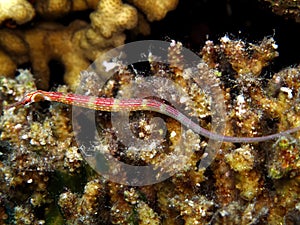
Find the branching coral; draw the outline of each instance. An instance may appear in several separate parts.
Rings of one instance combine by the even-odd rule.
[[[62,63],[65,69],[64,80],[74,91],[79,81],[79,75],[80,71],[86,69],[91,61],[95,60],[99,55],[112,48],[120,45],[124,43],[126,37],[124,31],[129,29],[136,33],[140,32],[144,34],[149,33],[149,26],[141,14],[135,7],[136,5],[146,12],[150,21],[162,19],[168,11],[173,10],[177,4],[177,0],[165,1],[166,4],[161,4],[157,1],[140,2],[141,1],[133,2],[133,5],[125,4],[121,0],[81,1],[74,1],[68,0],[63,1],[51,0],[47,1],[38,1],[32,5],[25,1],[2,1],[0,7],[2,14],[2,19],[0,23],[6,19],[10,19],[14,20],[18,23],[23,23],[31,20],[36,10],[44,19],[51,19],[61,17],[71,12],[92,9],[96,10],[90,14],[91,24],[81,21],[75,21],[67,26],[55,23],[48,23],[42,22],[26,30],[13,30],[5,29],[1,30],[0,49],[0,59],[1,65],[5,65],[0,68],[0,73],[7,76],[13,76],[17,67],[22,64],[27,63],[31,63],[36,79],[38,87],[45,89],[49,88],[50,71],[48,63],[52,60],[56,60]]]
[[[0,2],[0,23],[1,23],[6,20],[10,19],[14,21],[18,24],[22,24],[27,22],[31,20],[34,16],[35,15],[35,11],[31,4],[28,1],[24,0],[14,0],[6,1],[6,0]]]
[[[36,9],[37,13],[43,17],[54,19],[52,18],[60,18],[66,15],[71,12],[78,11],[80,11],[88,9],[94,9],[96,8],[99,1],[100,0],[81,0],[77,1],[69,0],[48,0],[44,1],[34,1],[34,8]]]
[[[97,8],[97,11],[91,14],[90,19],[91,17],[92,27],[96,30],[98,30],[101,35],[106,38],[110,38],[113,33],[119,33],[126,29],[131,29],[136,26],[137,22],[137,12],[135,8],[127,4],[123,4],[121,0],[111,0],[107,1],[100,1]],[[104,20],[107,23],[103,23]]]
[[[144,13],[146,14],[147,18],[149,21],[160,20],[165,17],[166,13],[176,8],[178,1],[178,0],[165,1],[155,0],[146,0],[142,2],[138,0],[130,0],[128,1],[132,3]]]

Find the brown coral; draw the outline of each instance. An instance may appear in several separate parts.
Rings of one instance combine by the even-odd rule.
[[[51,18],[49,19],[59,18],[64,16],[71,12],[81,11],[84,10],[90,9],[94,9],[96,8],[99,1],[100,0],[81,0],[77,1],[63,0],[48,0],[44,1],[34,1],[34,6],[38,14],[45,18]]]
[[[277,47],[273,38],[264,38],[259,45],[254,44],[250,43],[246,43],[241,40],[232,40],[227,36],[225,36],[220,39],[220,44],[216,45],[211,41],[207,41],[204,47],[201,52],[203,56],[203,60],[209,64],[212,67],[220,68],[226,66],[218,63],[220,59],[227,59],[222,62],[229,62],[233,70],[238,74],[245,74],[250,73],[253,75],[259,75],[263,67],[267,66],[269,62],[273,59],[278,56]]]
[[[119,33],[126,29],[131,29],[137,25],[137,12],[135,8],[127,4],[123,4],[121,0],[103,0],[98,3],[97,11],[93,12],[90,16],[92,24],[93,29],[98,30],[101,35],[106,38],[110,38],[113,33]],[[104,24],[103,21],[107,21]]]
[[[59,197],[58,203],[63,213],[69,224],[78,224],[82,223],[89,224],[97,224],[100,222],[104,222],[108,218],[103,217],[103,214],[99,210],[103,207],[105,197],[104,190],[104,183],[100,180],[96,179],[89,182],[85,186],[83,195],[79,196],[69,191],[61,194]]]
[[[130,0],[128,1],[132,3],[139,8],[145,15],[146,13],[147,18],[149,21],[160,20],[165,17],[165,16],[167,12],[172,10],[175,9],[178,3],[178,0],[165,1],[157,0],[147,0],[143,1],[135,0]]]
[[[289,0],[264,0],[266,3],[267,1],[275,14],[289,18],[292,18],[295,19],[299,24],[300,20],[300,1],[298,0],[291,1]]]
[[[8,218],[15,222],[41,223],[51,216],[45,212],[41,218],[36,215],[36,211],[42,211],[49,207],[55,207],[55,202],[50,192],[59,197],[57,213],[53,218],[64,219],[67,224],[93,223],[116,224],[202,224],[273,224],[290,220],[296,220],[299,209],[299,134],[295,133],[285,139],[270,141],[259,144],[239,144],[225,143],[217,149],[216,158],[212,165],[199,171],[197,166],[203,157],[203,151],[208,141],[189,130],[184,130],[178,122],[170,118],[164,118],[167,128],[164,136],[160,135],[164,142],[156,142],[151,151],[147,151],[148,144],[126,148],[118,139],[116,133],[108,120],[108,113],[100,112],[96,114],[100,138],[92,144],[93,150],[108,154],[127,163],[132,163],[136,165],[157,164],[166,156],[172,156],[182,169],[168,180],[144,187],[132,187],[108,181],[92,171],[88,166],[83,164],[78,147],[73,141],[73,134],[70,125],[69,108],[60,104],[49,104],[36,103],[19,109],[4,110],[1,119],[0,178],[0,212],[4,219]],[[272,132],[279,132],[299,125],[299,67],[288,68],[277,73],[266,83],[266,87],[261,84],[263,78],[250,72],[248,65],[242,64],[249,73],[240,75],[233,81],[235,85],[231,85],[221,71],[212,70],[202,62],[197,68],[207,76],[221,76],[223,92],[226,96],[226,135],[247,136],[260,136]],[[194,100],[195,104],[182,102],[191,108],[191,115],[199,117],[199,124],[209,129],[211,125],[209,105],[209,101],[204,93],[197,91],[195,82],[183,74],[180,67],[181,53],[181,44],[172,43],[169,54],[171,66],[167,66],[156,62],[151,61],[149,76],[166,77],[181,85],[183,91]],[[21,73],[16,79],[0,78],[0,88],[3,105],[20,100],[26,90],[36,90],[32,77],[28,71],[20,71]],[[135,72],[124,66],[105,85],[100,91],[101,95],[112,96],[119,91],[129,96],[133,95],[133,90],[124,88],[137,78]],[[147,111],[132,113],[130,123],[132,132],[145,140],[157,127],[149,124],[149,119],[159,115]],[[93,85],[94,77],[86,73],[86,86],[82,92],[89,91],[94,94],[99,92],[99,84]],[[112,171],[117,176],[126,179],[127,173],[111,166]],[[167,172],[172,172],[176,165],[169,163],[166,168]],[[180,149],[192,154],[190,158],[180,155]],[[92,156],[94,164],[101,163],[101,159]],[[49,184],[54,178],[57,187],[53,188]],[[66,87],[59,87],[60,92],[68,91]],[[4,141],[12,144],[5,147]],[[272,127],[268,123],[263,121],[272,121]],[[21,196],[24,201],[17,201]],[[214,77],[212,81],[220,81]],[[175,101],[181,101],[175,96]],[[219,65],[220,61],[213,61]],[[11,207],[6,209],[3,205]]]
[[[21,24],[25,23],[29,21],[33,18],[35,14],[35,10],[29,2],[25,0],[12,0],[8,1],[1,1],[0,4],[0,24],[4,21],[9,19],[14,20],[17,24]]]
[[[124,43],[126,37],[123,31],[129,29],[136,33],[149,34],[149,24],[135,7],[137,6],[147,11],[148,18],[162,19],[168,11],[173,10],[176,6],[177,1],[166,1],[167,4],[162,4],[157,1],[155,6],[158,9],[149,11],[148,8],[154,5],[150,2],[135,2],[131,5],[124,3],[120,0],[105,0],[73,1],[69,0],[59,1],[55,0],[41,1],[35,1],[32,6],[26,1],[18,0],[6,1],[0,5],[0,10],[2,13],[2,19],[0,16],[0,23],[7,19],[11,19],[20,24],[31,20],[36,11],[42,17],[47,20],[62,17],[72,12],[91,9],[96,10],[90,14],[91,24],[81,21],[75,21],[67,26],[55,23],[39,23],[30,29],[25,30],[1,30],[0,51],[0,61],[3,66],[0,69],[0,73],[9,76],[13,76],[17,67],[25,63],[31,63],[35,74],[38,87],[44,89],[49,88],[50,73],[49,64],[50,60],[55,60],[61,63],[64,67],[64,80],[74,91],[79,81],[79,75],[80,71],[86,69],[90,63],[100,55],[108,50]],[[17,13],[14,9],[18,9]]]

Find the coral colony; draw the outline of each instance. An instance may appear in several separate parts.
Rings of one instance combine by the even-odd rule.
[[[100,88],[95,84],[93,74],[85,74],[85,84],[80,94],[70,94],[78,88],[80,71],[85,70],[90,63],[109,50],[125,43],[126,34],[150,34],[150,22],[163,19],[168,12],[176,8],[179,0],[126,0],[87,0],[83,1],[61,0],[11,0],[0,2],[0,75],[0,108],[2,112],[0,119],[0,224],[129,224],[150,225],[166,224],[170,225],[229,224],[298,224],[300,212],[300,151],[299,147],[300,105],[300,66],[289,67],[273,74],[271,78],[264,78],[262,70],[278,56],[277,46],[272,38],[264,38],[260,43],[250,43],[225,36],[217,43],[207,41],[200,53],[203,61],[198,69],[204,80],[208,77],[214,83],[220,83],[221,96],[226,108],[224,119],[226,125],[223,134],[212,132],[213,117],[209,97],[194,80],[186,76],[177,64],[181,62],[181,43],[171,42],[169,55],[172,66],[151,62],[146,75],[167,78],[180,86],[192,102],[182,102],[180,98],[175,98],[176,103],[185,107],[179,109],[173,105],[153,98],[132,98],[132,89],[125,87],[139,78],[131,68],[125,67],[115,73],[113,77]],[[93,109],[98,135],[91,144],[94,151],[106,154],[127,164],[141,166],[149,165],[158,166],[165,157],[172,157],[177,164],[166,162],[165,173],[171,173],[177,167],[183,168],[166,180],[152,185],[135,187],[112,182],[92,170],[81,153],[82,146],[75,142],[74,132],[82,129],[82,123],[73,128],[70,104]],[[143,144],[127,147],[121,142],[110,120],[112,111],[129,109],[129,127],[133,134],[143,140]],[[299,21],[298,1],[278,1],[264,0],[272,3],[272,9],[279,15],[285,15]],[[50,70],[48,63],[52,60],[56,60],[63,64],[65,71],[62,76],[66,84],[53,88],[50,83]],[[216,150],[215,158],[207,168],[199,169],[199,163],[203,158],[210,139],[223,141]],[[90,21],[83,21],[78,18],[67,24],[60,23],[66,16],[82,11],[89,13]],[[158,116],[164,121],[166,132],[153,140],[148,137],[157,131],[156,123],[150,122]],[[24,68],[24,63],[32,64],[33,74],[28,70],[19,70],[19,75],[13,78],[17,68]],[[112,167],[117,176],[126,178],[127,174]],[[123,93],[127,100],[116,97],[116,93]],[[181,152],[191,156],[187,158]],[[50,92],[42,91],[51,88]]]
[[[45,220],[63,220],[70,224],[82,222],[93,224],[124,224],[137,223],[142,224],[146,221],[151,224],[179,224],[224,223],[230,221],[247,224],[256,221],[265,224],[276,224],[279,214],[282,221],[293,216],[299,194],[298,176],[300,157],[298,140],[299,115],[298,110],[299,68],[290,68],[275,74],[264,89],[258,74],[262,68],[277,55],[273,39],[265,39],[258,45],[251,45],[252,51],[246,51],[245,42],[224,37],[220,41],[220,46],[208,41],[202,52],[203,58],[207,62],[198,67],[201,74],[212,77],[216,82],[220,77],[228,112],[227,114],[225,136],[210,132],[210,118],[209,99],[203,91],[177,67],[180,57],[181,44],[172,42],[170,46],[169,58],[176,66],[167,66],[151,62],[150,73],[154,76],[165,76],[179,84],[194,102],[186,103],[191,110],[188,116],[201,118],[198,123],[193,124],[188,117],[183,116],[178,110],[156,99],[114,99],[116,91],[131,92],[123,87],[136,78],[136,73],[129,68],[121,68],[101,90],[99,97],[71,94],[66,86],[59,87],[56,92],[37,91],[31,74],[24,69],[16,79],[2,78],[0,85],[5,101],[4,113],[1,119],[1,139],[10,142],[14,150],[5,149],[8,159],[1,164],[2,176],[6,177],[1,186],[2,193],[10,193],[11,197],[20,195],[19,190],[27,189],[29,201],[21,202],[15,201],[11,220],[31,223],[43,221],[35,213],[35,209],[43,207],[51,208],[50,212],[45,212]],[[74,145],[68,105],[52,103],[46,111],[41,109],[39,104],[33,104],[29,107],[19,107],[25,104],[35,103],[44,100],[53,101],[96,109],[101,137],[94,142],[95,151],[106,152],[127,163],[137,165],[158,164],[165,155],[173,155],[183,169],[164,182],[143,187],[130,187],[112,182],[89,170],[80,153],[79,146]],[[135,111],[131,118],[132,128],[147,144],[129,149],[119,143],[104,111],[116,111],[124,109]],[[209,169],[198,170],[197,166],[210,137],[216,140],[225,140],[219,150]],[[167,131],[162,143],[158,144],[154,141],[148,144],[147,137],[157,128],[150,126],[149,119],[156,116],[153,111],[165,115]],[[222,71],[222,66],[215,55],[221,55],[232,65],[241,94],[231,96],[232,89],[217,71]],[[92,73],[84,73],[86,84],[82,92],[93,93],[99,91]],[[55,172],[62,175],[56,178],[65,188],[53,188],[51,175]],[[191,152],[191,157],[186,159],[178,154],[182,151]],[[271,127],[263,121],[276,120],[276,126]],[[6,206],[2,204],[2,217],[7,219]],[[166,172],[172,172],[174,164],[166,165]],[[52,200],[50,192],[59,197],[57,202]],[[180,122],[190,129],[181,129]],[[282,212],[282,204],[288,212]],[[255,143],[231,143],[229,142],[249,142]]]
[[[0,58],[1,63],[6,66],[0,68],[0,74],[4,74],[11,77],[14,74],[17,67],[25,62],[31,61],[35,74],[36,82],[40,88],[45,88],[49,87],[50,71],[48,64],[50,60],[58,60],[65,68],[64,80],[74,91],[78,83],[80,71],[85,69],[89,66],[90,62],[95,60],[98,56],[113,48],[124,44],[126,37],[124,30],[133,30],[137,34],[150,34],[150,28],[149,22],[156,21],[163,19],[168,12],[176,8],[178,0],[170,0],[166,1],[156,0],[146,1],[130,0],[128,4],[124,3],[120,0],[101,0],[73,1],[69,0],[63,1],[34,1],[34,7],[26,0],[0,1],[0,22],[8,20],[12,20],[19,24],[23,24],[32,20],[35,15],[50,21],[57,19],[69,14],[86,10],[94,10],[90,15],[90,23],[80,20],[75,20],[66,27],[59,23],[47,22],[39,23],[30,29],[24,30],[13,29],[15,30],[4,29],[0,30],[1,53]]]

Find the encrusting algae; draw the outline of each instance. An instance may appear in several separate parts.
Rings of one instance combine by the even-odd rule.
[[[299,132],[277,139],[259,143],[223,143],[216,151],[216,157],[207,168],[198,168],[199,163],[205,156],[205,149],[209,140],[184,127],[177,121],[154,112],[142,111],[130,113],[130,128],[135,135],[145,141],[140,145],[126,147],[119,139],[110,121],[110,112],[97,111],[96,116],[98,136],[92,145],[94,150],[111,156],[123,162],[139,166],[150,164],[155,166],[164,161],[165,173],[171,173],[175,169],[179,169],[173,176],[161,182],[146,186],[133,187],[115,183],[98,174],[87,165],[82,154],[84,146],[78,145],[74,137],[74,130],[80,130],[81,124],[71,127],[71,106],[58,103],[41,102],[18,108],[5,109],[7,105],[21,100],[25,92],[36,90],[34,80],[29,70],[20,70],[18,76],[14,79],[4,77],[0,78],[0,86],[2,115],[0,119],[0,153],[0,222],[7,224],[173,224],[276,224],[291,220],[294,216],[296,221],[300,208],[299,169],[300,165]],[[277,73],[270,79],[264,78],[260,72],[277,54],[275,41],[268,37],[258,44],[251,44],[223,37],[218,45],[209,41],[201,52],[204,61],[197,67],[201,74],[212,76],[214,80],[220,82],[226,106],[226,128],[224,134],[229,136],[250,137],[262,136],[283,131],[300,125],[299,102],[299,85],[300,67],[288,68]],[[174,98],[176,102],[190,109],[189,116],[198,119],[201,127],[211,130],[211,114],[210,99],[205,91],[197,89],[197,84],[180,68],[182,43],[171,42],[169,50],[170,67],[156,62],[150,62],[148,70],[123,66],[104,86],[99,88],[93,82],[93,74],[84,72],[82,76],[89,76],[82,91],[94,95],[113,97],[119,92],[126,96],[132,96],[130,82],[140,79],[135,70],[150,76],[167,78],[180,85],[183,91],[193,101],[182,101],[179,95]],[[156,117],[161,117],[167,127],[165,133],[160,133],[160,127],[150,121]],[[125,179],[128,174],[115,168],[109,168],[116,171],[116,175]],[[69,92],[68,86],[59,86],[56,91]],[[158,140],[148,138],[156,131]],[[170,162],[164,160],[167,155],[176,161]]]

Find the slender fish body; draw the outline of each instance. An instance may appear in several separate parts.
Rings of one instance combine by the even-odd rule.
[[[22,100],[11,105],[7,108],[18,107],[35,102],[46,100],[49,101],[59,102],[65,104],[78,106],[95,110],[116,112],[125,110],[132,111],[137,111],[141,110],[150,111],[154,111],[166,115],[175,119],[188,128],[203,136],[217,141],[239,143],[244,142],[248,143],[255,142],[260,142],[278,138],[283,136],[300,130],[300,126],[281,132],[269,135],[258,137],[239,137],[227,136],[220,134],[214,133],[198,125],[182,113],[173,107],[153,99],[142,99],[138,98],[124,99],[107,98],[99,97],[87,96],[69,93],[53,92],[38,90],[26,94]]]

